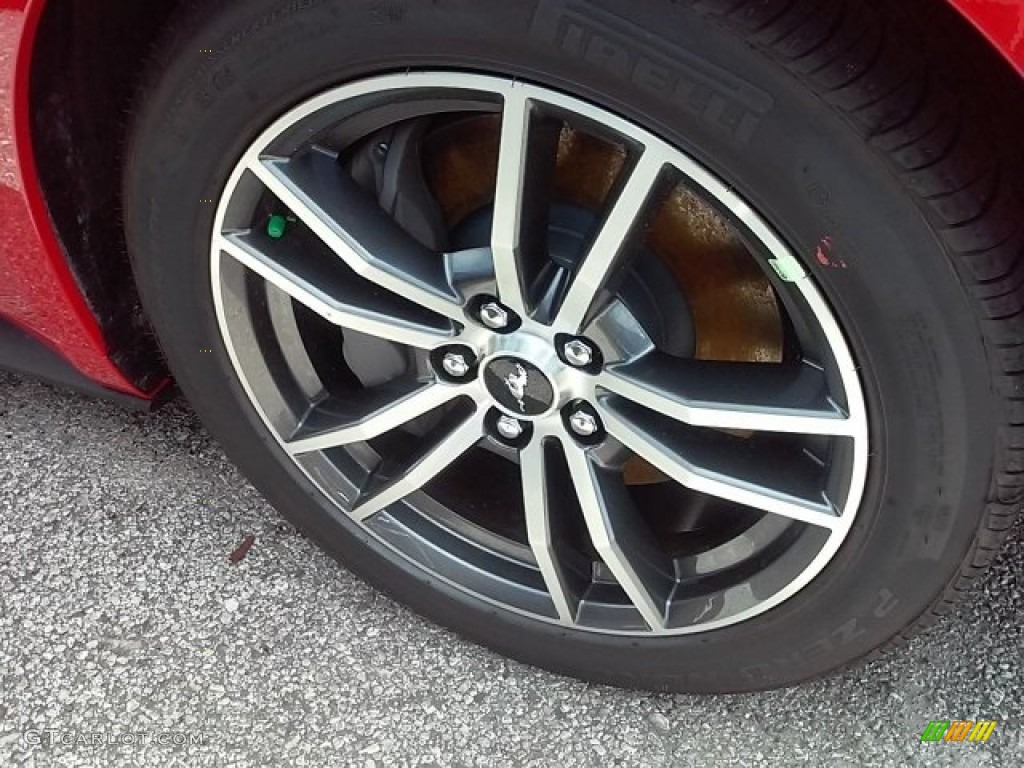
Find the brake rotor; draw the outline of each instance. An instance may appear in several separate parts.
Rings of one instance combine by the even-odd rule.
[[[651,220],[645,244],[668,266],[691,310],[696,337],[695,357],[700,360],[769,363],[783,361],[784,324],[771,284],[731,226],[710,206],[692,192],[679,185],[669,193]],[[453,119],[436,126],[423,141],[423,158],[426,180],[437,199],[449,230],[453,230],[469,215],[493,204],[500,134],[500,117],[487,115]],[[559,136],[556,164],[552,180],[552,200],[599,212],[604,208],[628,157],[624,147],[564,125]],[[636,457],[627,462],[623,472],[627,484],[636,485],[664,482],[667,477],[650,464]]]

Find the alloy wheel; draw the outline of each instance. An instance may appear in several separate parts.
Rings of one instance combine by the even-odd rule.
[[[372,78],[329,91],[297,107],[269,127],[242,156],[221,197],[211,247],[212,291],[224,342],[249,400],[283,451],[335,503],[336,511],[424,572],[502,608],[583,631],[641,635],[697,633],[748,619],[777,605],[810,583],[835,555],[854,522],[865,484],[869,434],[863,394],[850,348],[824,297],[779,234],[742,197],[695,159],[628,120],[558,91],[507,79],[456,72],[424,72]],[[776,360],[703,359],[693,303],[651,243],[659,215],[682,191],[729,229],[769,287],[785,339]],[[424,158],[433,136],[475,118],[496,125],[493,168],[484,175],[488,195],[440,195]],[[568,130],[611,148],[605,191],[589,208],[559,200],[551,177]]]

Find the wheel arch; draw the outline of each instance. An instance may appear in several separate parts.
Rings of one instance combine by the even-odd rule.
[[[36,0],[41,9],[32,50],[29,96],[32,147],[40,184],[52,226],[78,284],[101,329],[112,359],[132,381],[143,387],[166,377],[166,370],[141,306],[128,260],[122,231],[120,176],[123,148],[132,123],[133,104],[150,55],[168,21],[184,6],[183,0],[114,0],[86,4],[66,0]]]

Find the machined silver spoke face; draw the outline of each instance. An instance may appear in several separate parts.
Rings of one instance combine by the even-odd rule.
[[[366,401],[353,408],[351,402],[339,412],[323,404],[311,411],[295,435],[285,443],[287,450],[294,455],[326,450],[335,447],[368,441],[410,423],[447,404],[459,396],[459,388],[443,383],[422,384],[414,382],[391,388],[379,387],[367,392]]]
[[[450,283],[446,260],[423,247],[397,225],[338,163],[337,157],[320,149],[312,149],[291,160],[259,157],[251,160],[247,168],[275,195],[353,271],[374,284],[403,296],[428,309],[453,319],[462,319],[459,297]]]
[[[633,363],[609,367],[597,380],[600,389],[681,422],[698,427],[839,436],[853,436],[859,427],[830,397],[824,373],[818,368],[805,363],[771,365],[683,360],[654,352]]]
[[[780,456],[766,449],[762,455],[721,436],[699,436],[685,430],[673,429],[657,417],[644,419],[637,409],[618,407],[612,402],[606,402],[602,412],[609,433],[646,461],[686,488],[806,523],[831,528],[839,523],[836,511],[814,477],[821,466],[808,456],[801,467],[800,456]],[[745,451],[749,454],[737,457],[735,451]],[[750,461],[755,455],[760,461]]]
[[[622,478],[605,468],[598,466],[588,452],[576,446],[567,446],[567,457],[588,531],[598,553],[651,630],[665,629],[668,603],[676,582],[672,560],[659,546],[645,525],[638,524],[638,515],[632,504]]]
[[[527,314],[526,286],[521,265],[524,231],[523,209],[528,200],[527,183],[529,156],[528,151],[532,119],[532,106],[523,89],[513,89],[505,96],[495,191],[495,212],[491,244],[494,257],[495,275],[498,296],[509,308],[521,315]]]
[[[558,310],[556,323],[571,333],[578,332],[586,317],[604,289],[614,268],[621,264],[630,236],[639,225],[655,191],[656,184],[667,166],[668,156],[655,146],[644,147],[636,166],[627,170],[628,177],[588,251],[577,268],[566,296]]]
[[[396,502],[400,501],[419,489],[446,469],[450,464],[480,441],[484,437],[482,413],[477,412],[457,426],[447,435],[403,466],[391,467],[380,480],[377,473],[371,476],[367,487],[363,489],[352,508],[351,513],[357,520],[364,520]]]
[[[830,307],[791,251],[730,185],[660,138],[592,104],[522,81],[456,72],[424,72],[362,80],[324,93],[279,119],[246,151],[225,189],[210,242],[212,288],[223,338],[241,383],[281,450],[376,547],[390,548],[430,576],[504,609],[580,631],[641,636],[700,632],[750,619],[794,595],[822,571],[847,536],[860,504],[867,473],[868,421],[857,367]]]
[[[552,497],[547,454],[551,447],[540,440],[535,440],[522,449],[520,456],[521,477],[528,542],[536,560],[560,621],[567,624],[575,623],[580,597],[574,589],[573,580],[560,554],[561,546],[557,516],[558,512]]]
[[[434,349],[447,341],[455,334],[452,324],[427,312],[395,294],[382,294],[361,290],[340,269],[314,254],[300,252],[273,255],[250,235],[229,234],[221,238],[219,245],[224,252],[332,324],[349,329],[422,349]]]

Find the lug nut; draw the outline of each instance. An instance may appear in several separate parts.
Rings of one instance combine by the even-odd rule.
[[[524,428],[521,422],[509,416],[501,416],[496,423],[496,428],[499,434],[504,438],[508,440],[516,440],[523,434]]]
[[[464,354],[456,352],[447,352],[442,359],[442,366],[445,372],[450,376],[454,378],[464,378],[469,372],[472,366]]]
[[[569,423],[572,430],[578,435],[582,437],[590,437],[596,434],[601,428],[596,416],[584,410],[577,410],[569,417]]]
[[[509,324],[509,315],[508,311],[496,302],[488,302],[481,306],[479,313],[481,321],[485,326],[494,330],[500,330],[506,328]]]
[[[576,367],[585,367],[590,365],[594,360],[594,351],[587,343],[579,339],[575,339],[565,344],[563,348],[563,353],[568,363]]]

